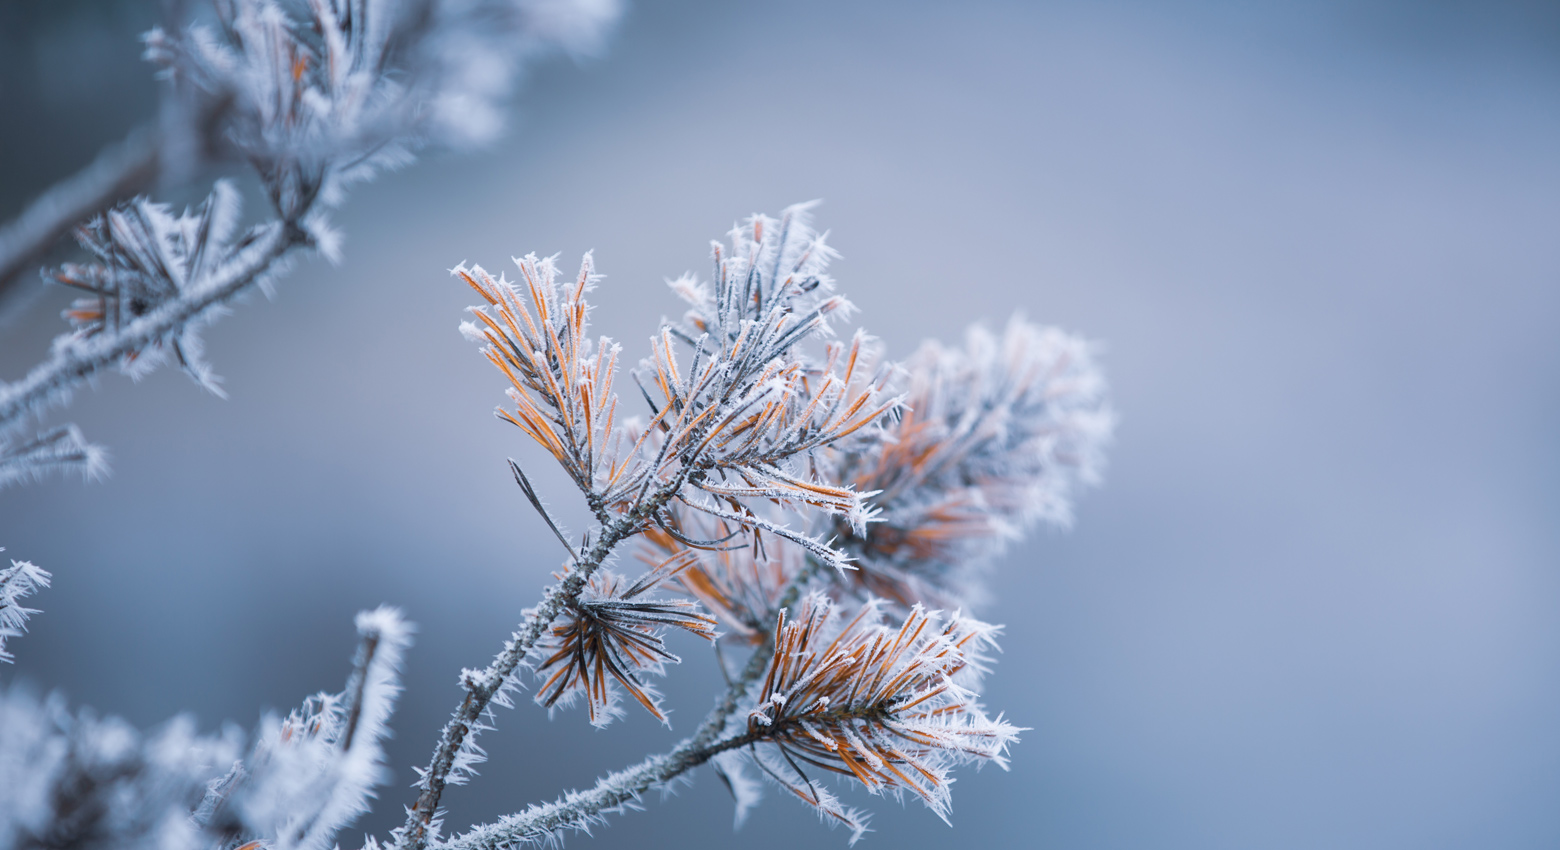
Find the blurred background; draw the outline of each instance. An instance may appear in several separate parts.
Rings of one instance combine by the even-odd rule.
[[[584,525],[567,483],[515,429],[491,418],[504,382],[455,331],[471,295],[445,273],[463,259],[502,269],[511,255],[561,252],[566,268],[593,247],[602,272],[594,323],[638,359],[657,318],[680,310],[661,282],[688,269],[708,277],[708,243],[742,216],[814,197],[841,253],[835,276],[894,354],[1018,312],[1098,339],[1122,419],[1104,487],[1083,496],[1071,531],[1042,531],[1004,557],[987,619],[1008,625],[986,704],[1027,728],[1010,770],[962,771],[955,786],[952,831],[920,806],[848,795],[877,814],[863,847],[1248,848],[1551,848],[1560,845],[1560,86],[1560,6],[1535,2],[714,3],[665,0],[630,6],[601,59],[546,64],[530,77],[505,140],[481,155],[433,157],[356,192],[338,219],[348,239],[340,267],[312,260],[210,330],[209,352],[232,397],[223,402],[167,369],[137,384],[113,374],[50,421],[73,421],[114,452],[110,479],[57,479],[0,492],[0,545],[56,575],[5,677],[149,727],[185,710],[210,730],[342,685],[353,646],[352,612],[388,601],[421,625],[390,747],[396,780],[357,831],[388,832],[458,693],[457,669],[484,664],[558,565],[560,552],[512,482],[503,459],[520,459],[576,532]],[[154,112],[156,89],[134,35],[158,20],[154,2],[0,3],[0,218]],[[689,642],[666,683],[673,730],[638,713],[604,731],[526,702],[499,715],[482,780],[445,795],[453,828],[514,810],[665,748],[695,725],[720,685],[708,651]],[[707,771],[671,798],[569,843],[584,847],[843,847],[803,806],[772,794],[736,834],[727,793]],[[11,303],[0,337],[0,378],[14,379],[43,356],[68,296],[56,290]]]

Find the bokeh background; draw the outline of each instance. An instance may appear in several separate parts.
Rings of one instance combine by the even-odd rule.
[[[512,254],[595,251],[602,272],[595,325],[638,356],[658,316],[679,310],[660,281],[690,269],[707,275],[707,243],[743,215],[813,198],[843,257],[835,275],[894,353],[1018,311],[1099,340],[1122,419],[1105,486],[1082,497],[1073,530],[1040,532],[1004,557],[987,618],[1008,625],[988,704],[1028,728],[1011,768],[959,774],[951,830],[922,808],[851,795],[877,812],[866,847],[1225,848],[1551,848],[1560,845],[1560,78],[1560,9],[1550,2],[730,3],[647,0],[631,6],[599,60],[546,64],[530,77],[506,140],[481,155],[434,157],[357,192],[341,215],[347,259],[337,268],[312,260],[211,331],[209,351],[232,396],[222,402],[166,370],[136,385],[114,374],[58,415],[114,450],[112,478],[56,480],[0,492],[0,544],[57,577],[5,677],[150,726],[184,710],[212,729],[341,685],[352,648],[351,613],[385,601],[421,624],[390,749],[396,781],[359,829],[386,833],[457,694],[456,670],[484,663],[547,579],[560,554],[511,481],[503,458],[521,459],[577,531],[583,524],[566,484],[516,430],[491,418],[503,381],[454,330],[471,296],[444,273],[462,259],[502,268]],[[155,87],[132,35],[157,20],[152,2],[0,3],[0,211],[4,216],[155,110]],[[706,651],[684,642],[686,662],[667,678],[674,730],[637,715],[598,733],[576,711],[553,718],[529,702],[500,714],[481,781],[447,794],[452,827],[511,811],[666,747],[701,717],[719,682]],[[800,805],[772,794],[737,834],[722,785],[709,774],[572,846],[843,846]],[[0,378],[16,378],[43,354],[65,294],[13,299],[0,334]]]

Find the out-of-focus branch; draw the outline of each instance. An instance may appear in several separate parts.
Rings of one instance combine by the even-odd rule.
[[[158,174],[162,136],[154,126],[143,126],[131,132],[125,139],[102,150],[89,165],[51,187],[38,197],[15,219],[0,229],[0,296],[26,278],[24,272],[40,263],[51,246],[72,227],[96,213],[149,188]]]
[[[157,343],[216,306],[226,302],[267,273],[291,248],[307,243],[310,237],[298,228],[277,220],[257,227],[249,235],[248,244],[237,250],[221,269],[203,281],[115,331],[67,341],[56,346],[50,357],[18,382],[0,387],[0,430],[11,428],[48,404],[67,397],[70,391],[100,370]]]

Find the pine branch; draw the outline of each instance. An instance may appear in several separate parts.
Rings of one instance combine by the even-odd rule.
[[[311,237],[301,229],[278,220],[255,227],[248,235],[248,244],[238,249],[219,270],[140,317],[114,331],[85,338],[70,339],[57,346],[48,360],[36,367],[22,380],[0,387],[0,432],[14,427],[29,414],[39,412],[49,404],[65,401],[73,390],[104,369],[170,336],[229,300],[265,276],[291,249],[308,243]]]
[[[31,478],[37,479],[54,470],[77,470],[89,479],[102,474],[106,466],[105,451],[99,447],[87,443],[75,425],[65,425],[37,434],[31,438],[0,438],[0,488]]]
[[[769,668],[773,652],[773,629],[768,629],[741,672],[728,683],[728,687],[694,733],[663,754],[653,756],[638,764],[599,779],[590,791],[568,793],[552,803],[534,805],[521,812],[488,824],[474,827],[463,834],[433,845],[434,850],[494,850],[530,843],[544,843],[563,830],[584,828],[599,821],[604,814],[624,811],[645,792],[703,764],[715,756],[757,742],[763,735],[749,732],[718,738],[745,695]],[[823,568],[819,561],[808,559],[805,566],[790,579],[781,597],[780,608],[794,606],[808,582]],[[779,615],[777,610],[770,618],[772,623]]]

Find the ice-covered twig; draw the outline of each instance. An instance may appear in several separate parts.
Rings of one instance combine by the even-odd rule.
[[[739,674],[735,676],[695,732],[668,751],[601,779],[588,791],[570,793],[551,803],[533,805],[525,810],[432,845],[437,850],[492,850],[551,841],[564,832],[585,830],[602,821],[604,815],[632,808],[644,792],[666,783],[713,758],[759,740],[745,731],[720,737],[751,687],[767,672],[773,651],[773,630],[769,630]],[[785,605],[793,605],[818,568],[814,563],[794,574],[780,595]]]
[[[686,739],[667,753],[657,755],[629,768],[603,777],[590,790],[567,793],[554,802],[534,805],[519,813],[501,818],[493,823],[476,826],[466,832],[430,846],[436,850],[497,850],[535,844],[552,844],[565,831],[588,831],[591,826],[603,822],[605,814],[622,812],[635,807],[642,794],[669,781],[706,762],[716,755],[753,743],[754,737],[745,734],[700,746],[696,736]]]
[[[396,609],[384,607],[359,613],[355,618],[360,640],[351,675],[343,692],[315,694],[284,718],[264,717],[251,752],[220,781],[212,784],[195,813],[196,821],[208,832],[227,837],[230,843],[255,840],[275,850],[326,850],[343,826],[367,810],[376,788],[386,778],[382,741],[388,734],[388,720],[400,691],[399,670],[413,630]]]

